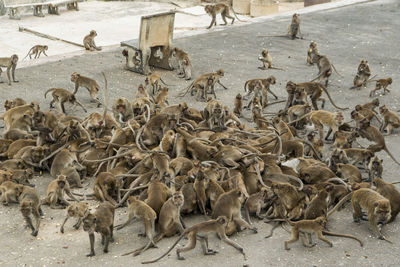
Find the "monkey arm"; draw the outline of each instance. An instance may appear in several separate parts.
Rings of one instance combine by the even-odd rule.
[[[221,85],[225,90],[229,89],[223,85],[220,81],[219,79],[217,82],[217,83]]]

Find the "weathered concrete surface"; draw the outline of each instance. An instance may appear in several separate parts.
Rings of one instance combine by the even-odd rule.
[[[369,91],[374,85],[356,92],[349,90],[360,59],[367,59],[373,74],[383,77],[392,76],[393,82],[391,94],[379,97],[382,103],[395,110],[399,109],[400,92],[396,90],[400,75],[400,66],[398,45],[400,37],[397,33],[399,28],[399,3],[394,0],[382,0],[374,2],[302,15],[302,30],[307,40],[290,40],[282,38],[257,38],[256,35],[267,35],[286,32],[290,17],[274,19],[261,23],[227,28],[221,31],[175,40],[176,45],[185,49],[191,54],[195,76],[221,67],[227,72],[222,81],[230,90],[226,91],[217,86],[217,97],[231,107],[236,94],[243,91],[244,82],[248,79],[275,75],[279,83],[271,88],[283,99],[287,96],[283,88],[288,80],[299,82],[308,81],[317,75],[316,67],[309,67],[304,63],[309,40],[317,41],[321,54],[327,54],[340,73],[344,75],[343,79],[333,73],[329,89],[336,103],[342,106],[352,106],[369,101]],[[330,217],[329,230],[357,235],[366,243],[361,249],[356,241],[328,236],[333,243],[333,248],[327,247],[325,243],[318,241],[316,247],[307,250],[299,243],[294,244],[289,252],[283,250],[283,241],[289,239],[289,234],[279,228],[271,239],[264,238],[272,226],[256,221],[260,233],[254,234],[246,230],[232,237],[236,241],[244,246],[249,259],[246,263],[238,252],[219,241],[214,236],[210,236],[210,246],[219,251],[218,255],[203,257],[199,247],[187,254],[184,263],[177,260],[174,252],[154,266],[241,266],[245,263],[256,266],[398,266],[398,255],[400,240],[398,219],[393,223],[384,227],[384,233],[394,244],[372,238],[366,222],[352,223],[351,208],[347,208]],[[136,236],[142,229],[141,223],[134,223],[122,230],[115,233],[116,242],[111,244],[109,254],[103,254],[98,236],[96,234],[96,257],[89,259],[85,257],[89,250],[88,236],[82,230],[76,231],[72,229],[72,222],[67,222],[65,235],[59,233],[59,227],[65,212],[44,207],[45,217],[42,222],[38,238],[31,237],[16,206],[0,207],[0,266],[106,266],[122,266],[135,264],[160,256],[176,239],[170,238],[161,241],[158,249],[152,249],[137,258],[119,256],[145,243],[145,239]],[[70,74],[75,71],[99,80],[100,86],[104,85],[100,72],[104,71],[108,77],[111,101],[121,95],[133,99],[138,85],[144,81],[144,77],[122,69],[125,61],[120,48],[109,52],[88,54],[47,64],[17,70],[17,78],[21,81],[10,86],[0,83],[1,100],[17,97],[39,101],[45,111],[50,100],[44,100],[43,93],[50,87],[63,87],[71,90]],[[198,108],[203,108],[205,103],[194,103],[193,98],[178,99],[176,95],[189,84],[179,79],[171,72],[158,71],[167,83],[175,85],[170,87],[170,103],[174,104],[184,100]],[[287,70],[260,71],[257,55],[264,46],[270,50],[275,65]],[[384,180],[399,181],[399,168],[383,151],[377,154],[384,159]],[[389,148],[396,157],[400,159],[399,135],[397,129],[394,134],[386,138]],[[38,189],[42,195],[51,179],[48,175],[34,179]],[[83,89],[79,89],[78,98],[92,111],[98,110],[89,101],[88,93]],[[126,221],[126,209],[118,209],[115,224]],[[193,216],[184,219],[188,225],[201,221],[203,217]],[[68,106],[66,112],[79,116],[84,116],[79,109],[73,113]],[[277,111],[281,106],[268,107],[266,111]],[[349,111],[345,113],[346,120],[350,120]],[[331,105],[327,104],[328,110],[334,110]]]

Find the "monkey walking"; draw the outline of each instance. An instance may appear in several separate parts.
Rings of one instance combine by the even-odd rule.
[[[208,220],[208,221],[193,225],[193,226],[186,229],[171,247],[168,251],[158,258],[154,260],[142,262],[142,264],[147,264],[157,262],[171,252],[181,239],[187,236],[189,243],[185,247],[181,249],[179,248],[176,250],[177,256],[179,260],[186,260],[180,253],[186,252],[195,248],[197,239],[200,240],[204,255],[214,255],[218,252],[208,248],[208,240],[207,236],[201,236],[197,234],[205,234],[215,232],[218,234],[222,241],[235,248],[240,252],[246,257],[244,250],[241,246],[227,237],[225,233],[225,228],[228,222],[227,218],[224,216],[220,216],[216,219]]]
[[[235,18],[231,16],[229,11],[230,9],[229,5],[228,5],[224,3],[216,3],[218,4],[210,5],[206,5],[205,8],[205,12],[212,17],[212,20],[209,27],[206,29],[210,29],[213,25],[216,26],[216,15],[220,13],[222,18],[225,23],[220,25],[227,25],[226,17],[232,20],[231,24],[233,24],[235,19]],[[238,21],[245,22],[238,18],[236,12],[235,12],[232,7],[232,12],[233,12]]]
[[[2,72],[1,67],[6,67],[7,69],[8,85],[11,85],[10,71],[11,71],[13,82],[19,82],[19,81],[15,79],[15,70],[17,65],[18,59],[18,55],[15,54],[10,57],[1,57],[0,60],[0,77]],[[0,83],[4,83],[1,81],[0,79]]]
[[[29,50],[27,54],[23,59],[23,60],[27,57],[29,56],[30,59],[32,59],[31,55],[35,55],[34,59],[39,58],[42,52],[45,56],[49,56],[44,52],[48,50],[48,46],[46,45],[35,45]]]

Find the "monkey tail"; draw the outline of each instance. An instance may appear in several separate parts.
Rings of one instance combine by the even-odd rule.
[[[335,71],[339,76],[343,78],[345,76],[343,76],[338,72],[333,64],[331,64],[331,65]]]
[[[334,236],[341,237],[350,238],[355,240],[359,242],[361,247],[363,247],[364,244],[363,243],[360,239],[352,235],[341,234],[327,231],[324,230],[322,231],[324,235]]]
[[[173,250],[173,249],[178,243],[186,234],[185,231],[176,241],[171,247],[171,248],[158,258],[154,260],[142,262],[142,264],[146,264],[153,263],[158,261],[164,257]]]
[[[50,88],[52,89],[47,90],[44,95],[45,99],[46,98],[48,93],[55,90],[55,88]]]
[[[270,66],[269,69],[273,69],[285,71],[284,69],[276,67]]]
[[[341,110],[345,110],[349,109],[349,107],[345,108],[342,108],[336,105],[330,95],[326,88],[321,84],[322,87],[324,91],[327,95],[332,105],[336,108]]]
[[[33,46],[28,52],[26,56],[21,60],[23,61],[26,57],[27,59],[27,57],[33,49]]]
[[[237,20],[241,22],[246,22],[248,21],[244,21],[240,19],[239,18],[237,15],[237,14],[233,8],[232,6],[231,8],[233,13]]]
[[[162,78],[160,78],[160,80],[164,85],[169,86],[171,85],[166,84]]]
[[[351,198],[353,194],[353,192],[352,192],[348,194],[344,197],[337,203],[335,207],[330,210],[327,215],[327,218],[343,205],[343,204]]]
[[[396,164],[400,165],[400,162],[398,162],[387,148],[385,144],[384,150],[387,152],[387,153],[392,159]]]
[[[316,156],[317,156],[318,160],[322,161],[322,160],[319,153],[316,151],[312,143],[307,140],[299,139],[301,141],[305,144],[309,146],[313,151]]]
[[[290,125],[302,120],[303,119],[309,117],[312,113],[313,112],[308,112],[310,113],[305,114],[299,118],[295,120],[288,123],[286,124]]]
[[[193,86],[194,82],[194,81],[185,89],[186,91],[183,95],[182,93],[177,96],[181,97],[184,97],[189,91]]]

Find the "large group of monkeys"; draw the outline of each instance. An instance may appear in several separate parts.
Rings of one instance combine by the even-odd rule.
[[[327,89],[328,81],[334,67],[327,57],[319,54],[316,42],[311,42],[307,55],[307,64],[318,66],[317,82],[296,83],[288,81],[285,88],[288,94],[285,107],[270,119],[263,114],[263,109],[280,101],[269,103],[267,98],[269,93],[278,99],[269,87],[277,82],[274,76],[246,81],[244,87],[246,95],[237,94],[232,110],[217,100],[214,86],[221,83],[224,73],[222,69],[199,76],[181,94],[182,98],[189,92],[199,100],[206,101],[204,110],[197,110],[184,102],[174,105],[168,103],[169,88],[162,85],[163,81],[157,73],[147,76],[131,101],[125,98],[115,99],[109,113],[107,81],[105,74],[105,104],[97,98],[100,88],[96,81],[75,72],[70,77],[76,88],[73,93],[61,88],[51,88],[45,94],[51,93],[50,107],[57,103],[59,110],[42,111],[37,102],[27,103],[20,98],[5,101],[5,112],[1,117],[5,126],[0,145],[0,188],[2,205],[18,202],[22,213],[34,236],[38,235],[43,204],[53,209],[67,209],[67,214],[59,232],[64,233],[64,226],[69,218],[76,218],[75,230],[83,223],[83,230],[89,233],[90,253],[86,256],[94,256],[94,232],[100,233],[106,254],[114,232],[126,226],[136,217],[142,221],[148,241],[146,245],[125,254],[137,255],[156,245],[163,238],[181,234],[176,242],[158,259],[142,263],[155,262],[169,253],[184,236],[188,238],[187,246],[175,250],[179,260],[184,259],[182,253],[193,249],[199,239],[205,256],[218,253],[208,247],[207,233],[216,233],[221,240],[234,247],[245,256],[244,248],[227,237],[246,228],[258,233],[251,221],[251,216],[273,223],[269,237],[278,225],[291,225],[291,239],[284,242],[284,248],[301,238],[305,247],[315,246],[310,235],[314,233],[321,240],[332,246],[326,235],[351,238],[363,245],[362,241],[353,235],[327,231],[325,227],[330,216],[351,199],[354,221],[368,220],[370,228],[377,237],[389,241],[381,232],[382,226],[395,220],[400,208],[400,193],[394,185],[382,180],[383,160],[374,154],[384,149],[396,163],[400,164],[389,151],[383,134],[387,127],[387,135],[400,126],[400,118],[376,98],[368,103],[356,105],[351,112],[351,121],[345,122],[343,111],[331,112],[324,110],[325,99],[321,97],[325,92],[335,108],[347,111],[334,103]],[[103,105],[104,113],[94,112],[83,118],[67,115],[64,104],[69,103],[85,108],[75,95],[80,87],[86,87],[93,101],[99,106]],[[361,60],[352,89],[361,89],[374,80],[377,85],[371,92],[371,97],[380,89],[388,93],[392,78],[375,80],[370,79],[371,72],[367,60]],[[188,53],[175,47],[170,53],[179,61],[179,76],[191,80],[191,65]],[[47,171],[54,179],[48,186],[45,197],[41,198],[30,181],[33,175]],[[128,206],[128,218],[124,224],[114,226],[114,209]],[[188,228],[181,217],[200,212],[207,219]],[[300,30],[299,15],[295,14],[286,36],[294,40]],[[69,187],[83,188],[86,182],[95,179],[92,194],[78,194]],[[0,58],[0,65],[13,70],[12,75],[15,82],[14,69],[19,58]],[[272,67],[272,60],[267,50],[263,50],[259,58],[265,70]],[[85,201],[91,197],[101,203],[93,212]],[[362,147],[357,141],[361,137],[372,142],[368,147]],[[252,118],[245,118],[242,114],[244,108],[251,110]],[[240,118],[254,122],[255,127],[247,126]],[[36,221],[33,226],[31,214]],[[329,130],[325,136],[324,127]]]

